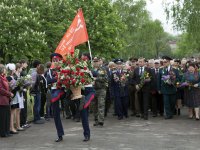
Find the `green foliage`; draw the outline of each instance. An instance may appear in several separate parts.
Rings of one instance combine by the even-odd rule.
[[[173,20],[174,27],[178,30],[183,31],[184,33],[182,37],[181,41],[179,41],[179,47],[180,45],[179,52],[176,54],[180,54],[180,56],[184,54],[191,53],[192,51],[195,52],[200,52],[200,18],[200,1],[198,0],[176,0],[172,3],[168,2],[165,2],[166,6],[166,12],[168,16],[168,18],[172,18]]]
[[[6,62],[12,61],[14,60],[18,60],[20,57],[25,56],[29,59],[33,57],[33,51],[35,57],[44,56],[44,53],[42,53],[42,49],[46,49],[47,45],[47,44],[45,40],[45,34],[41,29],[41,24],[39,20],[39,13],[35,12],[34,12],[30,9],[26,7],[24,7],[24,3],[22,2],[19,4],[15,4],[13,1],[13,4],[10,0],[9,2],[5,0],[5,2],[0,3],[0,27],[1,25],[0,32],[0,48],[2,59]]]
[[[75,2],[71,0],[36,0],[32,1],[28,0],[2,0],[2,3],[0,3],[0,27],[1,25],[0,34],[1,35],[0,42],[0,53],[2,57],[0,59],[1,60],[6,63],[7,62],[17,60],[22,57],[26,57],[30,60],[35,59],[40,59],[44,61],[47,61],[51,52],[54,52],[63,35],[69,27],[73,20],[77,12],[78,8],[82,8],[84,13],[90,41],[93,54],[103,56],[107,58],[112,58],[119,54],[118,50],[119,51],[122,47],[124,43],[120,37],[120,33],[124,31],[125,25],[122,21],[115,8],[111,4],[109,0],[92,0],[88,1],[80,0]],[[84,44],[78,47],[82,51],[88,51],[88,48],[86,44]]]
[[[124,58],[131,57],[141,57],[150,58],[157,57],[166,53],[166,51],[168,55],[171,52],[168,44],[167,43],[167,37],[168,37],[164,31],[161,22],[157,20],[153,21],[150,17],[148,12],[145,7],[146,7],[146,2],[143,0],[117,0],[114,2],[114,6],[119,11],[121,18],[122,16],[123,21],[127,26],[127,28],[125,32],[121,33],[121,37],[125,39],[126,43],[121,52],[121,54]]]
[[[183,34],[179,36],[179,39],[177,45],[178,45],[178,49],[175,52],[175,56],[180,58],[184,57],[195,56],[196,53],[198,53],[198,50],[194,48],[198,47],[197,46],[197,43],[194,41],[190,42],[190,36],[189,38],[188,33],[183,33]]]

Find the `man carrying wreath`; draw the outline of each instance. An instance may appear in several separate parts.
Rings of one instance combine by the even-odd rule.
[[[62,60],[62,56],[60,54],[56,53],[52,53],[50,57],[51,59],[52,65],[52,69],[49,70],[46,77],[48,85],[51,85],[51,99],[53,110],[53,112],[54,120],[57,132],[58,137],[55,141],[55,142],[59,142],[63,140],[64,131],[63,128],[60,116],[60,107],[59,102],[60,98],[64,95],[64,91],[56,86],[57,80],[57,72],[55,72],[59,70],[57,63],[58,62]]]

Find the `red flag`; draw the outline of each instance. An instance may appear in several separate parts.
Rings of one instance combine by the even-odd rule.
[[[64,56],[71,52],[75,52],[74,51],[75,46],[76,46],[87,41],[88,41],[88,36],[85,22],[84,17],[82,11],[82,9],[79,9],[77,14],[74,19],[71,25],[65,34],[57,47],[55,52],[61,54],[63,56]]]

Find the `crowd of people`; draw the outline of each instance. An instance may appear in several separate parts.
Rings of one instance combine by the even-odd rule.
[[[84,87],[82,91],[83,98],[72,99],[72,93],[70,89],[65,89],[65,93],[53,86],[56,81],[55,73],[56,69],[52,68],[52,63],[62,60],[62,56],[55,53],[51,55],[51,62],[47,62],[44,66],[39,60],[32,61],[32,68],[27,72],[28,61],[22,60],[15,64],[11,63],[6,65],[0,64],[0,137],[8,137],[18,133],[30,127],[27,118],[27,110],[28,94],[34,97],[33,116],[33,124],[44,124],[49,118],[54,117],[55,125],[57,130],[58,138],[55,142],[59,142],[63,140],[64,131],[60,117],[60,109],[63,110],[66,119],[72,119],[77,122],[82,121],[84,133],[84,141],[90,140],[90,131],[88,119],[88,113],[92,112],[94,116],[94,126],[104,127],[104,118],[108,113],[113,111],[113,116],[117,116],[117,119],[121,120],[130,116],[134,116],[143,118],[144,120],[148,120],[150,115],[149,110],[151,111],[152,117],[162,116],[166,119],[172,119],[174,115],[180,115],[182,106],[188,107],[188,118],[199,120],[199,109],[200,101],[199,97],[200,91],[200,75],[198,62],[193,59],[186,59],[178,60],[165,56],[160,59],[151,59],[147,60],[143,58],[131,58],[125,62],[121,59],[116,59],[107,63],[103,58],[95,57],[91,62],[92,64],[91,75],[94,81]],[[82,56],[87,57],[86,61],[90,61],[90,54],[83,54]],[[28,81],[20,84],[23,77]],[[31,75],[30,79],[26,76]]]

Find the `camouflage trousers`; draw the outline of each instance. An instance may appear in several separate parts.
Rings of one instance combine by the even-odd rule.
[[[98,89],[100,90],[96,90],[96,94],[94,100],[93,110],[95,122],[104,122],[105,105],[106,91],[106,89]]]

